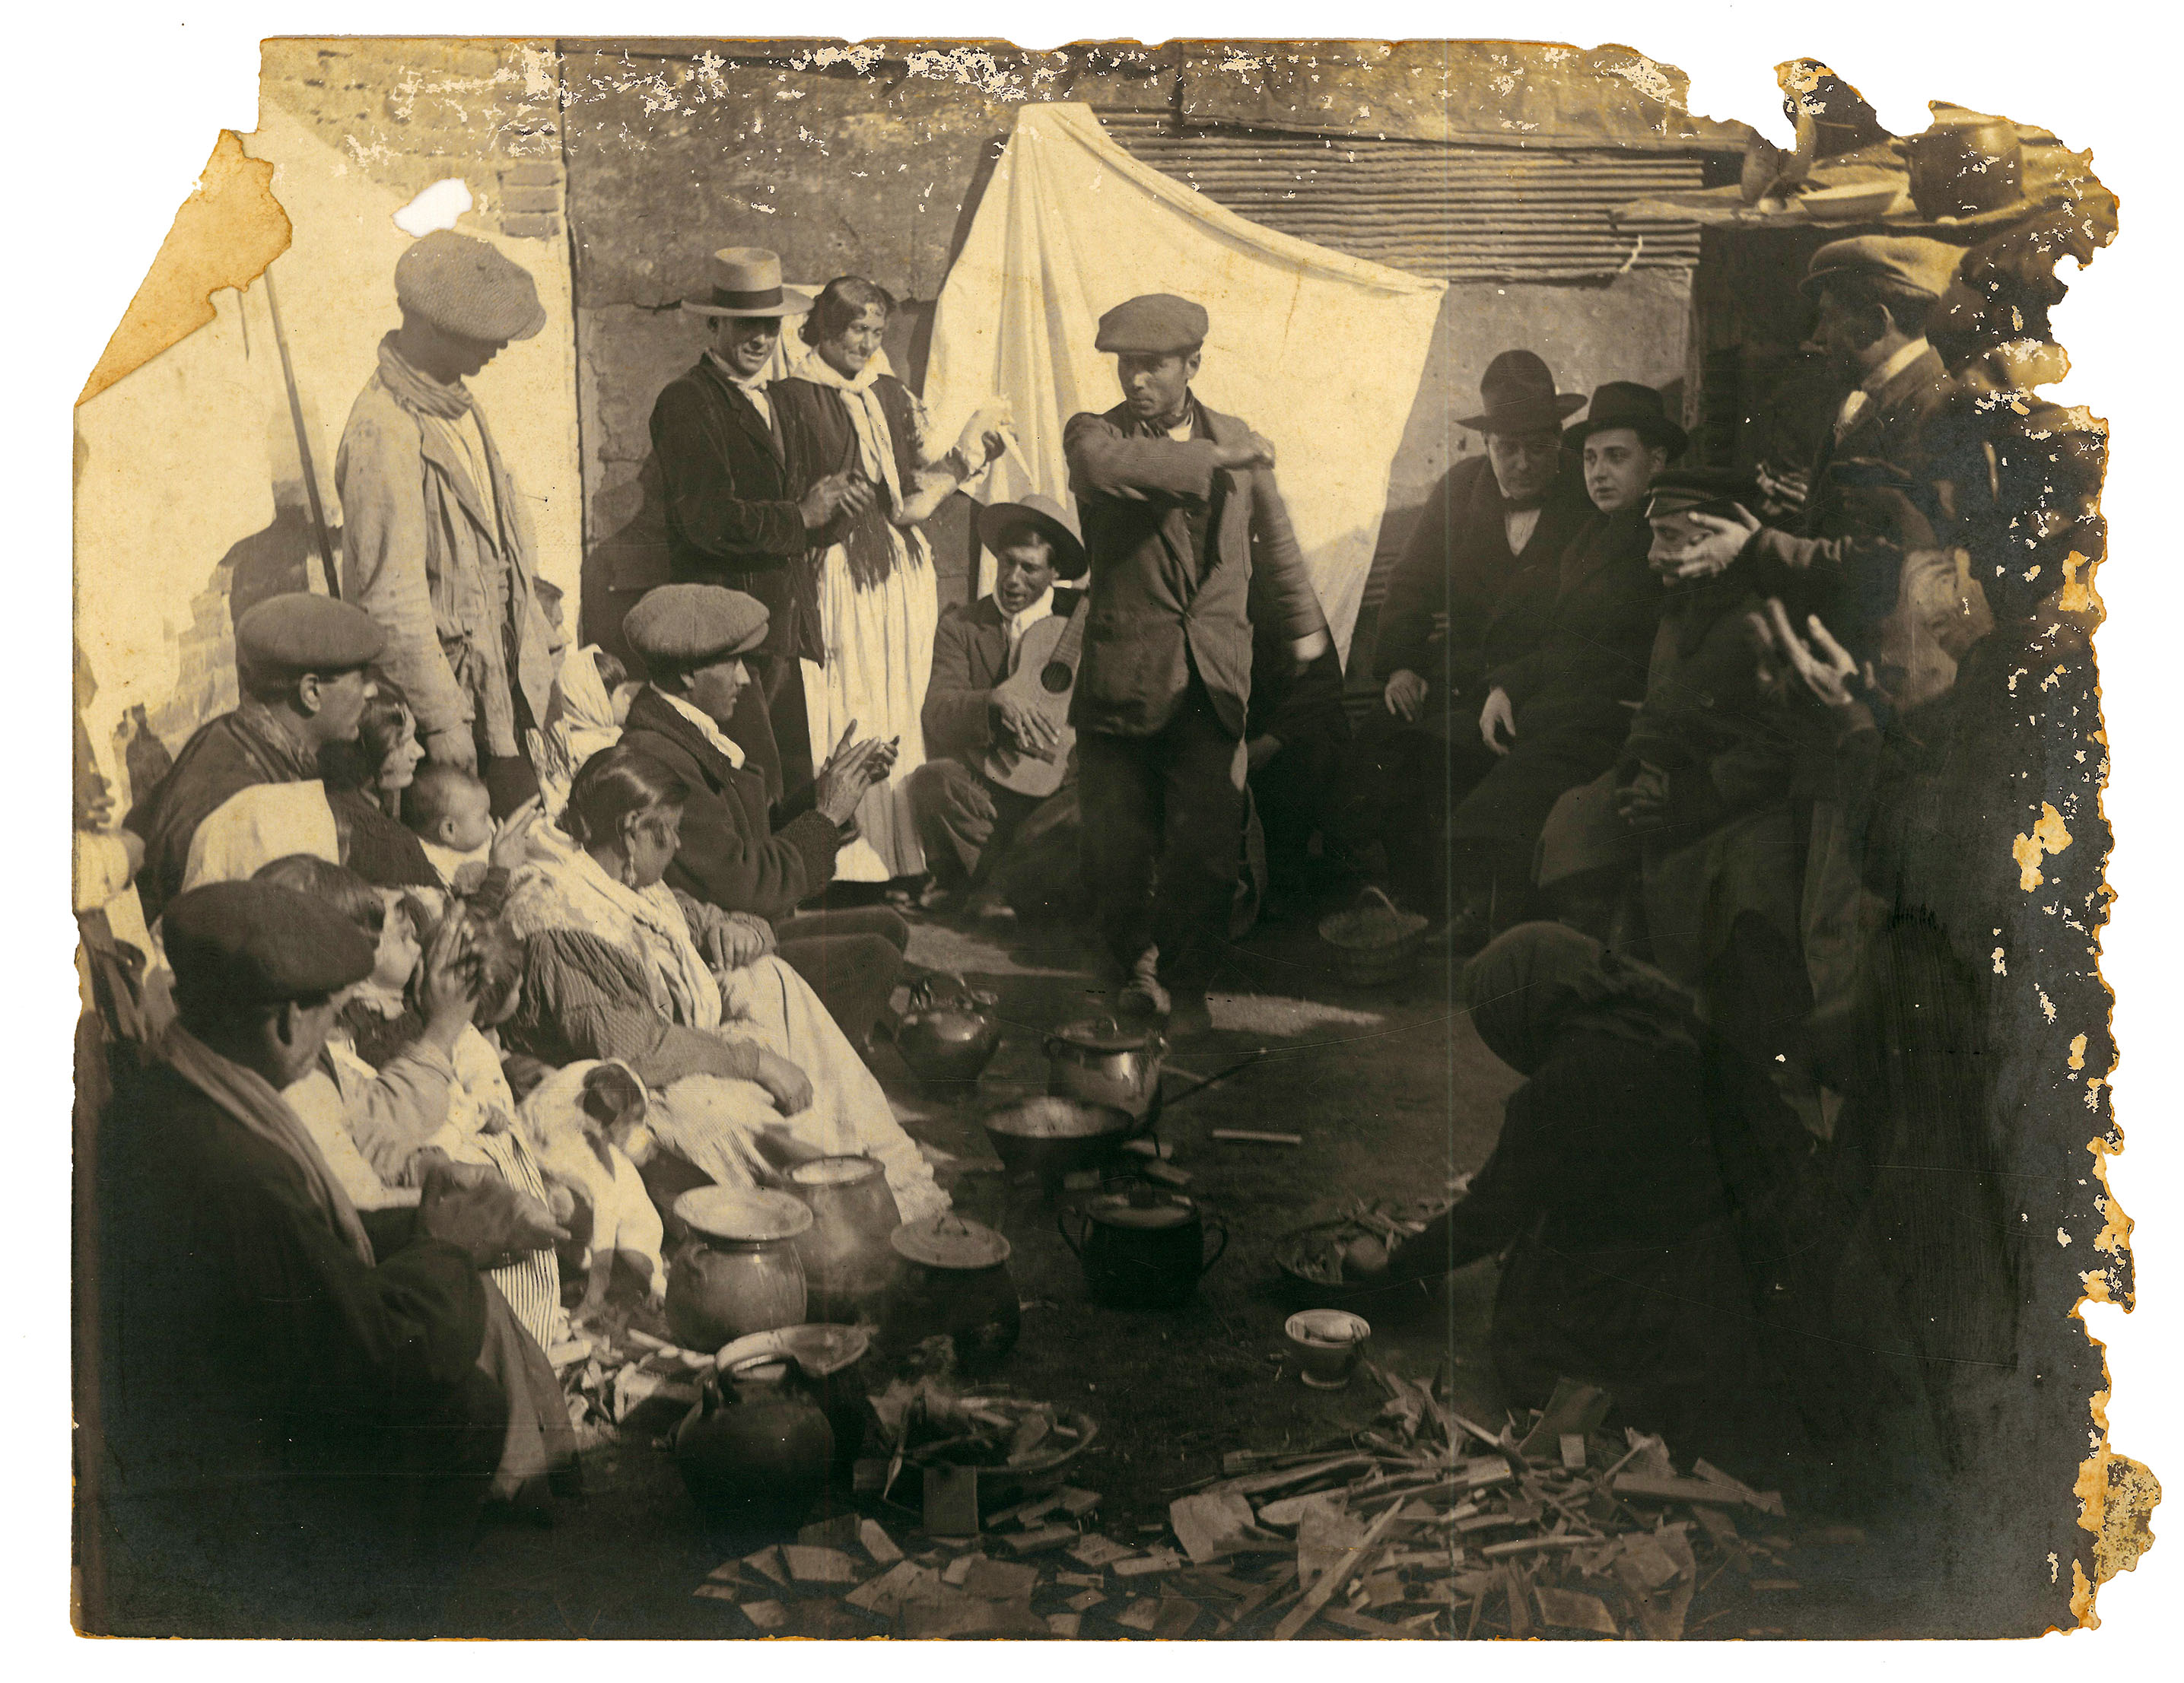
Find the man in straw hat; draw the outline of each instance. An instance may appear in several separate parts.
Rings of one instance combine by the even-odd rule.
[[[1084,577],[1088,558],[1057,503],[1035,492],[1022,502],[983,504],[975,514],[978,537],[995,559],[994,590],[972,604],[950,607],[939,620],[922,719],[928,761],[913,774],[907,786],[935,885],[971,920],[1013,919],[1019,839],[1043,843],[1041,855],[1072,849],[1078,837],[1073,754],[1067,754],[1063,787],[1042,797],[999,785],[988,773],[987,762],[996,746],[1045,759],[1061,749],[1061,736],[1047,716],[996,692],[1017,671],[1027,631],[1048,617],[1068,619],[1083,599],[1083,592],[1057,585]],[[1064,891],[1070,872],[1049,872],[1049,895]]]
[[[1115,354],[1124,402],[1104,414],[1078,413],[1066,425],[1063,446],[1089,559],[1091,609],[1073,706],[1084,808],[1098,818],[1084,828],[1084,870],[1112,954],[1128,975],[1119,1000],[1125,1008],[1172,1018],[1178,1033],[1206,1025],[1204,991],[1224,934],[1241,853],[1245,806],[1243,734],[1251,689],[1253,630],[1247,607],[1256,573],[1268,623],[1280,629],[1290,659],[1308,664],[1328,645],[1328,630],[1273,476],[1274,447],[1242,420],[1208,409],[1190,390],[1210,321],[1202,305],[1169,294],[1131,298],[1100,318],[1096,349]]]
[[[546,718],[559,637],[541,605],[526,503],[466,382],[512,342],[534,337],[546,319],[530,275],[484,241],[441,230],[416,241],[398,260],[393,280],[403,324],[380,343],[377,369],[351,408],[337,459],[336,482],[343,516],[343,596],[368,611],[387,632],[387,668],[407,696],[430,758],[477,773],[488,785],[495,816],[505,816],[538,791],[526,738]]]
[[[1462,457],[1429,495],[1389,582],[1373,649],[1373,669],[1384,683],[1383,707],[1368,729],[1357,767],[1362,821],[1380,836],[1396,897],[1431,916],[1442,914],[1446,887],[1440,816],[1496,763],[1479,735],[1488,668],[1528,652],[1552,600],[1560,553],[1591,514],[1574,459],[1563,450],[1562,424],[1585,403],[1582,395],[1559,392],[1549,367],[1530,350],[1510,349],[1492,358],[1479,384],[1483,409],[1459,424],[1483,436],[1485,450]]]
[[[798,658],[823,658],[815,574],[805,556],[834,540],[827,529],[863,511],[875,488],[844,470],[820,475],[805,472],[800,436],[767,392],[784,319],[807,314],[814,295],[783,284],[780,258],[763,247],[732,247],[711,254],[707,295],[682,301],[683,310],[706,321],[710,342],[695,364],[662,389],[651,414],[650,433],[665,495],[669,569],[675,580],[723,586],[755,597],[769,614],[765,640],[749,653],[760,681],[745,692],[733,735],[759,758],[773,799],[783,794],[782,763],[808,767],[810,752]],[[811,487],[800,496],[793,488],[808,478]]]

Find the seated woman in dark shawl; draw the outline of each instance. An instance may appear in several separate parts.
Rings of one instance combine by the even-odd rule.
[[[1848,1219],[1809,1169],[1809,1142],[1758,1069],[1708,1036],[1674,983],[1563,925],[1535,922],[1506,932],[1468,964],[1462,985],[1474,1026],[1490,1051],[1529,1079],[1507,1099],[1502,1136],[1462,1199],[1390,1258],[1371,1240],[1354,1245],[1345,1265],[1351,1278],[1420,1279],[1506,1252],[1489,1344],[1509,1403],[1543,1406],[1560,1376],[1597,1384],[1614,1396],[1614,1422],[1662,1434],[1678,1455],[1705,1455],[1772,1482],[1785,1457],[1853,1437],[1873,1462],[1885,1459],[1876,1409],[1906,1396],[1877,1373],[1886,1292],[1870,1300]],[[1838,1305],[1848,1300],[1868,1325],[1832,1337]]]

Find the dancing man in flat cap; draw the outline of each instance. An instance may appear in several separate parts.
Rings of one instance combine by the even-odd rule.
[[[1126,978],[1120,1003],[1186,1034],[1208,1026],[1204,995],[1223,934],[1239,866],[1245,806],[1243,732],[1251,688],[1253,634],[1247,608],[1255,565],[1262,571],[1260,598],[1299,664],[1312,660],[1328,645],[1328,630],[1273,477],[1274,447],[1242,420],[1206,408],[1190,392],[1209,323],[1205,308],[1186,299],[1158,293],[1131,299],[1100,318],[1096,348],[1116,355],[1124,402],[1105,414],[1078,413],[1066,425],[1064,447],[1089,562],[1090,612],[1071,720],[1078,730],[1086,880],[1098,903],[1102,936]]]
[[[486,782],[495,816],[505,816],[538,791],[526,738],[544,721],[554,674],[554,635],[538,601],[528,512],[465,379],[481,371],[510,342],[533,337],[546,321],[530,275],[484,242],[443,230],[424,236],[403,253],[393,276],[403,324],[380,343],[377,369],[352,407],[336,464],[337,486],[343,516],[343,597],[368,611],[387,632],[387,668],[407,696],[430,758],[475,772]]]

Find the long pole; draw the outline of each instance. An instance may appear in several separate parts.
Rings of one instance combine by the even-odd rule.
[[[327,594],[338,601],[340,589],[295,374],[274,286],[272,270],[270,264],[265,274],[266,297],[283,374],[285,387]]]

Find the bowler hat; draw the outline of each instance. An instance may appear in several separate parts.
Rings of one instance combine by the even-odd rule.
[[[1947,291],[1964,254],[1963,249],[1938,241],[1913,236],[1864,236],[1830,242],[1815,251],[1799,289],[1809,295],[1831,277],[1864,275],[1936,300]]]
[[[380,626],[364,609],[307,591],[276,595],[255,604],[241,616],[235,627],[236,658],[242,669],[259,676],[310,673],[331,675],[360,669],[371,664],[385,649],[386,636]]]
[[[1106,312],[1100,319],[1095,342],[1097,351],[1113,353],[1185,354],[1202,346],[1211,322],[1206,309],[1195,302],[1173,295],[1160,293],[1136,297]]]
[[[660,586],[647,592],[626,614],[621,626],[626,641],[645,662],[688,667],[735,657],[755,648],[766,637],[770,617],[766,606],[749,594],[719,586],[687,582]]]
[[[315,897],[271,884],[245,880],[211,883],[190,890],[169,903],[163,917],[162,941],[181,999],[215,1006],[259,1005],[322,997],[370,975],[376,960],[375,942],[351,919]]]
[[[394,274],[396,296],[402,307],[446,331],[474,341],[501,344],[536,336],[547,319],[531,275],[485,241],[441,229],[416,240],[397,261]]]
[[[780,317],[807,314],[816,295],[783,284],[781,260],[774,251],[755,247],[718,249],[709,261],[710,297],[682,301],[683,310],[705,316]]]
[[[1082,543],[1066,523],[1067,517],[1058,503],[1043,494],[1031,493],[1022,501],[981,505],[974,514],[978,536],[985,547],[998,556],[1010,535],[1028,525],[1039,532],[1052,546],[1052,562],[1057,578],[1073,580],[1084,575],[1089,564]]]
[[[1671,458],[1681,453],[1689,442],[1685,430],[1669,418],[1660,392],[1654,388],[1630,381],[1609,381],[1595,388],[1585,419],[1568,429],[1564,436],[1565,447],[1575,450],[1595,432],[1621,428],[1634,430],[1646,444],[1667,447]]]
[[[1585,405],[1580,395],[1557,393],[1552,372],[1540,358],[1529,350],[1518,349],[1502,352],[1490,364],[1480,382],[1479,391],[1486,407],[1482,414],[1461,419],[1460,425],[1485,433],[1523,434],[1557,429],[1566,418]]]

